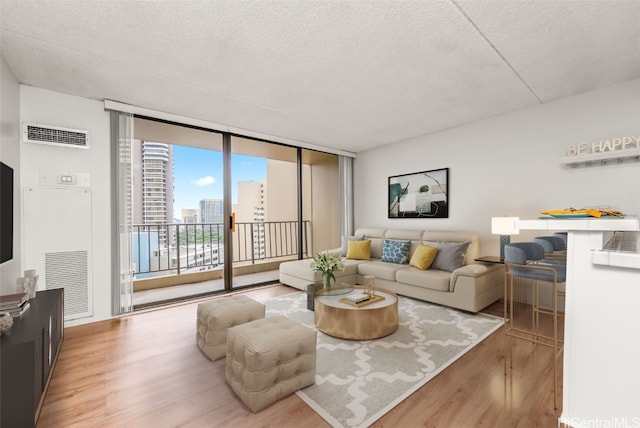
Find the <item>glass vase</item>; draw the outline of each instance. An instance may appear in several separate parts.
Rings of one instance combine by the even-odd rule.
[[[333,283],[332,285],[333,280],[331,276],[327,275],[325,275],[324,278],[324,289],[327,290],[331,290]]]

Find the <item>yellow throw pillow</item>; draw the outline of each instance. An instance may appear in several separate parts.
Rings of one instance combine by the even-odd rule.
[[[361,241],[348,241],[348,246],[346,258],[349,259],[370,260],[371,256],[371,240],[365,240]]]
[[[410,260],[410,265],[418,268],[422,270],[426,270],[430,267],[434,260],[438,252],[438,248],[429,246],[423,244],[419,244]]]

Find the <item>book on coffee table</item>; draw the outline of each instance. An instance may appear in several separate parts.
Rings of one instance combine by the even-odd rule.
[[[370,296],[359,291],[348,294],[344,298],[347,300],[354,303],[358,303],[369,300]]]

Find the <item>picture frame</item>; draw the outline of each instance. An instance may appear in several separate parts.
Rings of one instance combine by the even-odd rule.
[[[449,178],[449,168],[438,169],[393,176],[388,177],[388,218],[448,218],[449,210],[448,204],[449,196],[448,182]]]

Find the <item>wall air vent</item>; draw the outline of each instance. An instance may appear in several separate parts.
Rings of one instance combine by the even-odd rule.
[[[89,293],[88,260],[88,251],[84,250],[74,251],[49,253],[45,253],[45,273],[46,289],[64,288],[64,316],[65,320],[70,320],[92,316],[93,312],[90,307]]]
[[[23,142],[32,143],[89,149],[89,136],[88,131],[30,123],[23,123]]]

